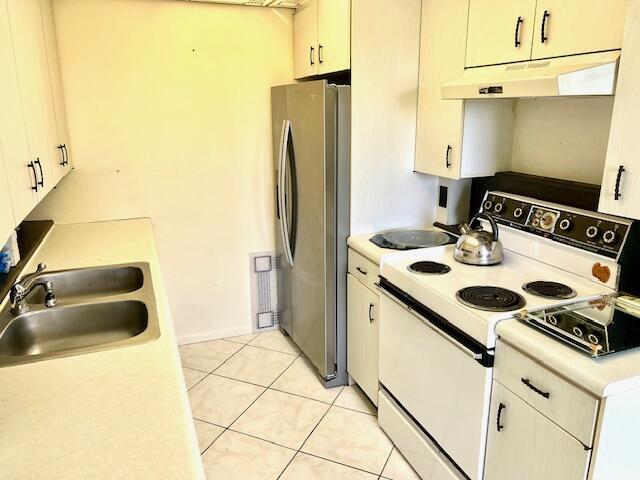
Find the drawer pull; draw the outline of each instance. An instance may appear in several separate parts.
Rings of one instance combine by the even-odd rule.
[[[374,309],[374,304],[372,303],[370,303],[369,308],[369,313],[368,311],[369,319],[370,323],[373,323],[374,319],[372,313],[373,307]]]
[[[367,271],[359,267],[356,267],[356,270],[362,274],[365,275],[367,275]]]
[[[550,393],[548,392],[544,392],[533,385],[531,383],[529,379],[521,378],[522,383],[535,392],[543,397],[548,399],[550,397]]]
[[[500,403],[498,408],[497,417],[497,431],[500,432],[504,427],[504,425],[501,425],[501,418],[503,410],[506,408],[506,404]]]

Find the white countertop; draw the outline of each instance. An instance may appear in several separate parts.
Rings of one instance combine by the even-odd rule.
[[[150,219],[120,221],[54,226],[25,269],[30,273],[38,262],[44,262],[52,270],[135,262],[149,262],[154,287],[161,334],[157,340],[142,345],[50,360],[0,369],[0,478],[27,480],[32,479],[203,479],[204,475],[180,363],[174,332],[159,265]]]
[[[586,355],[569,347],[547,335],[534,329],[517,320],[508,320],[497,324],[496,332],[500,339],[508,343],[569,380],[595,395],[602,398],[640,388],[640,348],[631,349],[626,351],[616,353],[597,359],[593,359]]]
[[[391,253],[397,253],[399,250],[388,249],[382,248],[370,241],[370,238],[377,234],[375,232],[370,234],[365,234],[350,236],[347,242],[348,246],[378,265],[380,265],[382,256]]]

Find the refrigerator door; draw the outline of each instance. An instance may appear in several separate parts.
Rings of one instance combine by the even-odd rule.
[[[335,151],[336,89],[327,88],[326,81],[316,81],[287,86],[287,118],[290,122],[290,131],[293,148],[292,161],[286,162],[286,176],[294,186],[291,191],[294,216],[289,221],[295,237],[292,272],[293,340],[318,369],[320,376],[329,379],[335,376],[336,353],[335,340],[335,207]]]
[[[291,336],[293,329],[291,291],[291,265],[287,258],[284,233],[286,229],[284,223],[284,212],[280,212],[283,201],[284,192],[281,193],[281,174],[283,147],[283,133],[287,119],[287,86],[272,87],[272,128],[275,192],[275,251],[277,266],[277,296],[278,318],[280,327]]]

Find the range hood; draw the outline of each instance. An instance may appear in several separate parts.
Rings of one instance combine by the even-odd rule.
[[[588,54],[494,66],[468,68],[460,79],[444,83],[441,88],[442,99],[508,98],[607,95],[614,95],[620,50],[602,53]]]

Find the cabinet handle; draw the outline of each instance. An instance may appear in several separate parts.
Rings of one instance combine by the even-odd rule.
[[[32,162],[31,161],[27,166],[27,167],[33,170],[33,174],[35,182],[35,185],[32,185],[31,188],[33,190],[36,192],[38,192],[38,185],[37,176],[33,160]]]
[[[452,147],[451,145],[447,145],[445,156],[445,162],[446,168],[449,168],[451,166],[450,159],[450,153],[452,149]]]
[[[521,45],[520,34],[520,28],[523,22],[523,19],[520,15],[517,19],[515,33],[515,48],[517,48]]]
[[[550,12],[546,10],[545,9],[543,16],[541,28],[541,43],[545,43],[548,39],[547,35],[546,34],[546,29],[547,21],[550,17]]]
[[[310,49],[310,64],[312,67],[315,63],[314,62],[314,52],[315,50],[313,46],[311,46]]]
[[[64,153],[64,166],[67,166],[69,163],[68,159],[69,159],[68,151],[66,145],[67,144],[62,144],[63,149]]]
[[[323,53],[322,55],[323,50],[323,46],[324,45],[320,44],[318,50],[318,59],[320,64],[323,64]]]
[[[617,173],[615,185],[614,200],[618,201],[621,197],[622,195],[620,191],[620,187],[621,179],[623,172],[625,172],[625,169],[623,165],[620,165]]]
[[[497,415],[497,431],[500,432],[504,427],[501,423],[501,419],[503,411],[506,407],[506,405],[501,402],[499,404]]]
[[[66,161],[65,149],[65,145],[61,144],[57,147],[60,151],[62,156],[62,160],[60,163],[61,166],[66,166],[67,162]]]
[[[37,165],[40,172],[40,177],[41,179],[38,183],[37,179],[37,175],[36,178],[37,183],[40,187],[44,187],[44,178],[42,166],[39,158],[37,158],[35,162],[33,163]]]
[[[369,319],[370,323],[373,323],[374,319],[372,315],[372,311],[374,307],[374,304],[372,303],[370,303],[369,308],[369,313],[368,311]]]
[[[547,399],[551,396],[549,392],[544,392],[533,385],[531,383],[529,379],[521,378],[522,383],[526,385],[529,388],[541,396]]]
[[[362,269],[363,268],[357,267],[356,266],[356,270],[362,274],[365,275],[367,275],[367,271]]]

